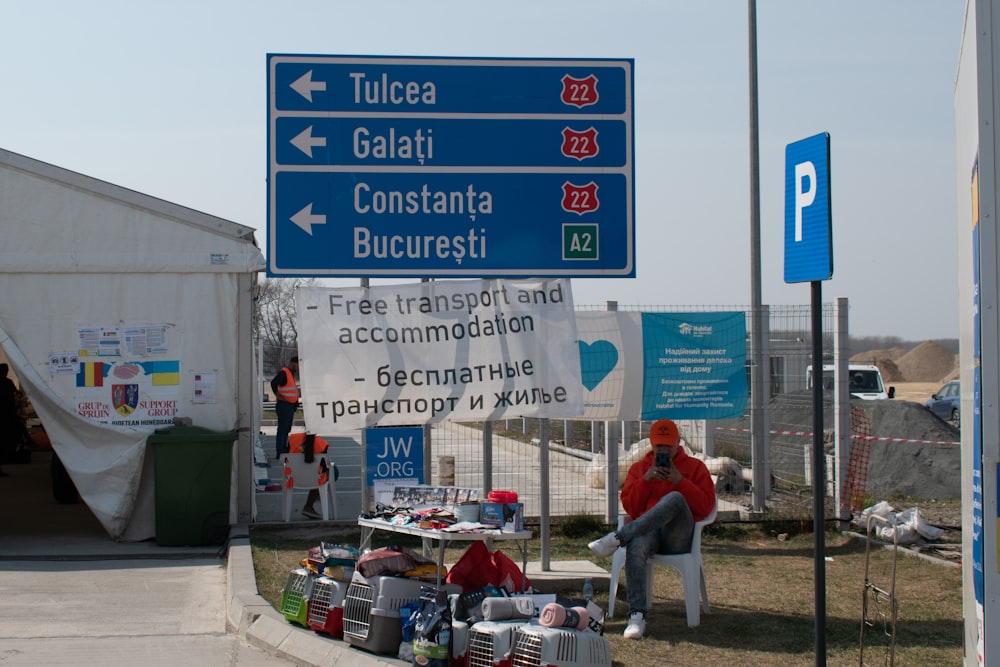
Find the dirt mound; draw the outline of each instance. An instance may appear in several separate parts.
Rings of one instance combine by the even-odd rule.
[[[883,360],[895,361],[909,352],[909,348],[897,347],[885,349],[871,350],[854,355],[848,360],[852,363],[861,364],[873,364],[878,365],[879,362]]]
[[[934,341],[925,341],[914,348],[898,359],[896,364],[907,382],[929,382],[940,381],[958,369],[958,357]]]
[[[857,354],[850,358],[850,363],[861,364],[874,364],[878,366],[886,383],[899,382],[944,382],[958,377],[958,356],[934,341],[925,341],[911,349],[899,347],[877,350],[872,350]]]
[[[911,401],[895,400],[866,401],[851,399],[851,409],[859,408],[861,412],[853,425],[852,445],[857,456],[867,444],[869,461],[866,491],[877,499],[886,499],[896,495],[925,499],[960,499],[960,448],[957,442],[961,439],[958,430],[932,414],[922,405]],[[801,435],[812,431],[812,406],[811,391],[777,395],[770,403],[770,427],[776,434],[771,437],[771,462],[773,474],[781,478],[792,479],[803,476],[805,450],[809,448],[811,440]],[[824,403],[824,431],[833,432],[833,392],[827,392]],[[740,426],[748,431],[750,427],[749,417]]]
[[[883,377],[883,381],[886,383],[901,382],[905,381],[904,375],[899,368],[896,362],[887,358],[878,360],[877,365]]]
[[[908,353],[907,349],[900,347],[894,347],[889,349],[871,350],[850,357],[850,363],[861,364],[873,364],[878,367],[886,383],[901,382],[906,379],[898,368],[896,361]]]
[[[898,494],[915,498],[957,499],[961,497],[960,433],[957,429],[933,415],[922,405],[908,401],[887,400],[883,401],[851,401],[863,409],[871,422],[871,436],[877,440],[871,441],[867,490],[873,496],[885,498]]]

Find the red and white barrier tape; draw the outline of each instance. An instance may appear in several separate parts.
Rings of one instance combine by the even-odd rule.
[[[933,441],[914,439],[882,437],[853,435],[850,438],[872,441],[901,442],[930,444],[953,445],[958,445],[962,443],[955,441]],[[809,437],[813,436],[812,432],[804,431],[782,431],[772,430],[768,432],[772,435],[798,436]],[[750,432],[750,429],[729,427],[716,427],[716,430],[724,431],[743,432]]]

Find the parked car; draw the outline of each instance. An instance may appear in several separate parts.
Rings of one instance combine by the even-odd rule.
[[[960,383],[957,379],[944,384],[930,399],[925,402],[925,407],[942,419],[951,422],[956,428],[960,428]]]

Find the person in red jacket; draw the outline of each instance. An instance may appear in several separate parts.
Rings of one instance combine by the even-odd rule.
[[[645,634],[645,620],[648,604],[646,593],[646,560],[654,554],[686,553],[690,550],[694,523],[708,516],[716,504],[715,487],[707,468],[701,460],[688,456],[681,445],[679,432],[675,422],[662,418],[652,425],[649,436],[650,450],[630,467],[620,496],[623,507],[632,520],[619,529],[589,544],[589,548],[596,554],[603,557],[611,556],[619,546],[627,546],[625,568],[629,621],[624,633],[625,638],[639,639]]]

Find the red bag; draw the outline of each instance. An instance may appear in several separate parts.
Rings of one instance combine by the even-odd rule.
[[[499,572],[493,562],[491,554],[483,542],[477,541],[472,543],[449,571],[446,582],[462,586],[463,592],[467,592],[480,589],[488,585],[497,585],[499,578]]]
[[[527,580],[519,566],[501,550],[497,549],[493,554],[493,564],[499,575],[497,585],[506,589],[511,593],[524,592],[530,585],[530,581]]]

